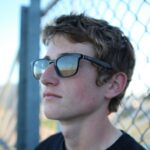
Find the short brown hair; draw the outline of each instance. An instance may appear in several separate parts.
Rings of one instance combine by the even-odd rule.
[[[113,74],[119,72],[123,72],[127,75],[128,79],[128,82],[124,91],[119,95],[111,100],[109,105],[108,108],[110,112],[114,112],[117,111],[119,104],[125,93],[127,87],[132,76],[134,67],[135,65],[135,59],[134,50],[132,45],[129,40],[119,28],[111,25],[106,21],[104,20],[95,19],[91,17],[89,17],[84,14],[78,14],[80,15],[73,14],[69,14],[71,15],[63,15],[57,18],[54,22],[54,24],[48,24],[44,29],[42,33],[43,41],[45,45],[47,45],[49,41],[53,36],[58,35],[58,34],[63,35],[69,40],[72,42],[77,42],[81,43],[86,42],[90,43],[95,51],[95,57],[104,61],[112,65],[113,71],[108,70],[104,68],[97,68],[98,72],[98,75],[96,81],[96,85],[101,85],[108,81],[107,80],[111,78]]]

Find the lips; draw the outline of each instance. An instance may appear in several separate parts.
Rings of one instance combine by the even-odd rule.
[[[61,98],[63,97],[59,95],[54,93],[48,92],[44,92],[43,94],[43,98]]]

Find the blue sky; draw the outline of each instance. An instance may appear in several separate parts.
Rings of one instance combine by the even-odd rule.
[[[0,76],[0,85],[4,84],[7,80],[9,78],[8,75],[13,62],[17,54],[19,46],[20,28],[20,9],[22,5],[27,5],[29,4],[29,0],[0,0],[0,16],[1,20],[0,27],[0,48],[1,52],[0,59],[0,69],[1,67]],[[16,80],[16,77],[13,79]]]

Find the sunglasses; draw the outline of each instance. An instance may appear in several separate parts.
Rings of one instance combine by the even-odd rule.
[[[54,64],[54,66],[55,70],[58,75],[59,76],[64,78],[74,76],[78,71],[80,60],[83,59],[102,67],[109,69],[112,69],[111,65],[110,65],[107,63],[98,59],[92,57],[77,53],[64,53],[56,59],[54,60],[50,60],[49,58],[45,58],[36,60],[32,63],[32,71],[35,78],[39,80],[41,76],[46,70],[49,66],[50,64]]]

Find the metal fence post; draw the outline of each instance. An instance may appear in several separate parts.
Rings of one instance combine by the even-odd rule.
[[[30,64],[34,59],[39,57],[39,42],[40,24],[40,0],[31,0],[31,5],[29,9],[28,24],[28,35],[27,42],[28,40],[27,63],[27,90],[26,105],[27,109],[26,116],[26,124],[27,128],[26,139],[26,150],[33,150],[35,146],[38,143],[39,139],[39,87],[38,82],[34,80],[31,71],[31,64]]]
[[[40,0],[31,0],[31,6],[28,8],[23,7],[22,10],[21,34],[20,58],[20,76],[19,91],[18,112],[17,135],[17,149],[20,150],[33,150],[35,146],[38,143],[39,139],[39,86],[38,82],[34,80],[32,75],[31,68],[31,61],[34,59],[39,57],[39,43],[40,21]]]
[[[26,90],[27,80],[26,75],[27,69],[26,71],[27,55],[27,37],[28,31],[27,33],[28,19],[28,8],[26,7],[22,7],[21,10],[21,24],[20,43],[19,60],[20,69],[19,70],[19,83],[18,94],[17,117],[17,150],[25,150],[26,146],[26,110]]]

